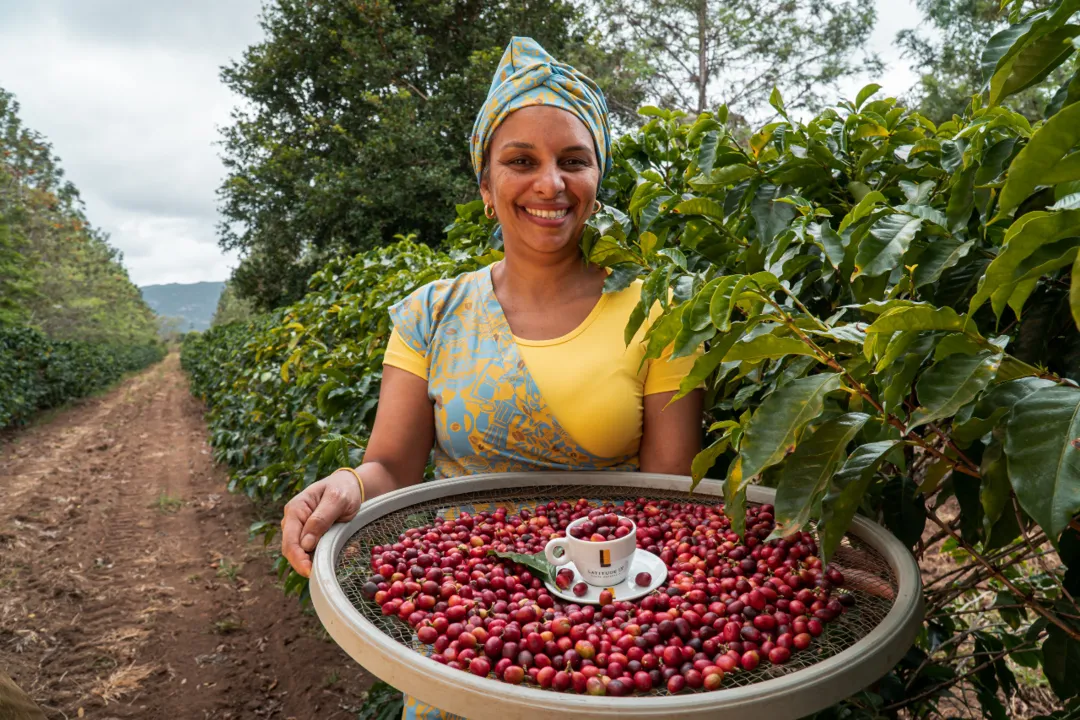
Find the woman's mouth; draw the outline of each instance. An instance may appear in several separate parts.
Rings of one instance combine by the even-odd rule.
[[[561,225],[570,214],[570,207],[544,209],[546,208],[532,208],[521,206],[521,208],[530,221],[542,226],[549,227],[555,227]]]

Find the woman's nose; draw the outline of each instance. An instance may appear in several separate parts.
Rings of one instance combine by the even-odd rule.
[[[543,164],[534,184],[534,191],[539,195],[546,197],[555,197],[565,189],[566,183],[562,176],[561,170],[557,163]]]

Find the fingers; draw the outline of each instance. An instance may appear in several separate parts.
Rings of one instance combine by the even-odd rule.
[[[310,555],[300,545],[301,532],[305,522],[311,514],[311,506],[318,503],[319,488],[312,485],[286,505],[282,522],[282,554],[298,574],[306,577],[310,576],[312,563]]]
[[[338,486],[328,483],[324,488],[318,503],[314,510],[303,524],[303,528],[300,536],[300,547],[309,554],[314,550],[318,540],[347,510],[348,499]]]

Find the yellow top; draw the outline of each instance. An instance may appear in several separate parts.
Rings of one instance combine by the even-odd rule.
[[[668,347],[660,358],[640,363],[646,349],[642,339],[649,324],[662,312],[658,304],[628,347],[624,341],[624,331],[631,312],[640,299],[641,280],[621,291],[603,295],[586,318],[578,327],[561,337],[542,341],[514,338],[519,351],[544,400],[567,433],[584,449],[600,457],[636,455],[643,428],[643,396],[652,394],[676,391],[702,350],[683,358],[671,359],[672,346]],[[428,380],[429,364],[427,356],[408,346],[395,327],[391,335],[383,362]]]

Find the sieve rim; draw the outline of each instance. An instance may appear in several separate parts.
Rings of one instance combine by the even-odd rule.
[[[371,673],[418,699],[473,720],[506,720],[559,714],[568,718],[732,718],[749,711],[770,713],[775,717],[801,718],[851,695],[880,678],[904,656],[921,627],[923,612],[921,579],[915,559],[900,541],[879,525],[857,514],[848,532],[878,552],[890,564],[897,586],[892,606],[879,625],[845,650],[802,669],[755,683],[709,692],[666,696],[594,697],[505,684],[448,667],[398,643],[357,611],[338,582],[335,566],[340,553],[357,531],[387,515],[424,502],[467,493],[549,485],[583,485],[632,487],[644,490],[687,490],[690,480],[687,476],[618,472],[539,472],[486,474],[438,481],[400,489],[366,503],[351,522],[335,525],[321,540],[315,552],[310,588],[314,609],[331,637],[355,660]],[[704,480],[687,499],[723,497],[723,482]],[[748,487],[748,502],[771,503],[776,491],[760,486]]]

